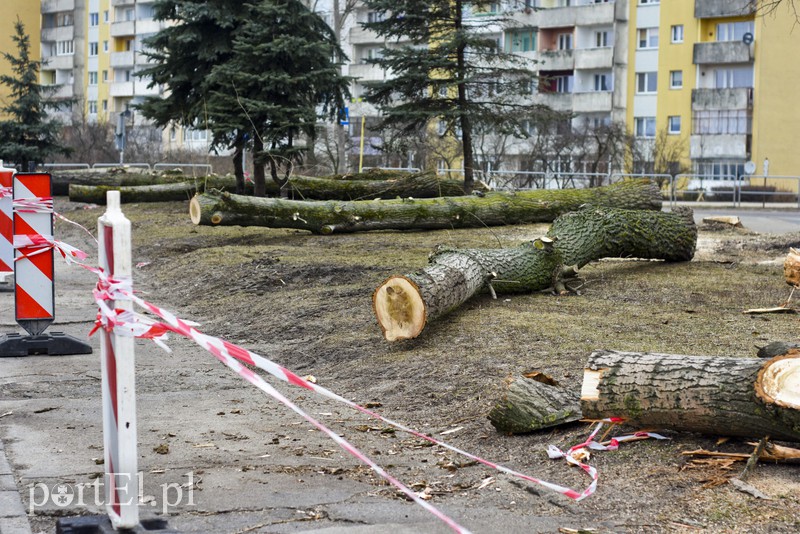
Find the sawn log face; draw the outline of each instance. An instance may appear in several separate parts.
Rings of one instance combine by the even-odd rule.
[[[786,407],[759,398],[756,391],[760,370],[782,357],[765,361],[757,358],[728,358],[628,352],[596,351],[590,357],[586,366],[581,401],[582,414],[587,418],[621,417],[633,425],[652,428],[665,428],[724,436],[769,437],[778,440],[800,441],[800,406]]]

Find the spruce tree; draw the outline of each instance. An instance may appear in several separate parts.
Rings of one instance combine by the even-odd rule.
[[[491,1],[481,0],[364,0],[369,8],[381,14],[381,19],[364,25],[389,41],[406,41],[410,43],[385,48],[381,57],[370,61],[393,73],[388,79],[371,87],[366,98],[382,110],[384,126],[399,126],[409,132],[431,127],[432,121],[442,121],[445,133],[460,138],[463,152],[465,190],[470,191],[474,183],[474,164],[473,134],[477,128],[525,137],[521,122],[530,103],[525,102],[524,96],[530,94],[535,74],[526,62],[518,56],[503,52],[501,43],[489,36],[501,32],[507,21],[501,16],[489,13]]]
[[[8,52],[1,52],[3,58],[10,63],[12,74],[0,75],[0,83],[10,88],[9,100],[0,107],[0,115],[6,118],[0,122],[0,159],[13,162],[24,171],[31,170],[32,166],[39,164],[56,154],[68,155],[70,150],[59,143],[61,124],[47,116],[49,110],[58,108],[61,104],[47,98],[56,89],[38,83],[41,62],[32,58],[30,54],[30,40],[19,17],[14,25],[15,33],[12,38],[16,46],[16,55]]]

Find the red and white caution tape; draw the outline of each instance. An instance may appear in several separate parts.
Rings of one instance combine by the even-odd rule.
[[[13,189],[12,187],[0,186],[0,199],[3,198],[7,198],[5,197],[11,198],[13,194]]]
[[[77,263],[87,257],[86,253],[72,246],[60,241],[55,240],[53,236],[49,235],[33,234],[18,234],[13,237],[13,248],[21,253],[15,259],[15,261],[25,258],[29,258],[53,249],[57,250],[68,263]]]
[[[35,197],[33,198],[19,198],[13,200],[13,211],[21,213],[53,213],[53,197]]]

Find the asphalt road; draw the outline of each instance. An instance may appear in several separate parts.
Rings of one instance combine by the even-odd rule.
[[[700,223],[704,217],[717,216],[738,216],[745,228],[760,233],[770,233],[779,234],[795,232],[800,232],[800,209],[784,210],[712,207],[694,208],[695,221]]]

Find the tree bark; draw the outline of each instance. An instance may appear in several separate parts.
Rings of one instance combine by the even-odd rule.
[[[553,384],[522,376],[512,380],[499,403],[490,412],[488,417],[492,425],[500,432],[515,434],[531,432],[546,428],[580,420],[582,416],[579,395]]]
[[[794,351],[766,360],[754,358],[730,358],[604,351],[596,351],[590,356],[585,369],[581,397],[582,414],[587,418],[621,417],[634,426],[697,432],[715,435],[761,438],[765,436],[778,440],[800,441],[800,352]]]
[[[632,257],[646,259],[656,258],[672,262],[691,260],[694,254],[697,238],[697,229],[691,208],[679,207],[669,213],[588,207],[566,214],[556,219],[546,235],[557,240],[557,247],[561,251],[565,266],[574,266],[579,269],[596,259],[614,257]]]
[[[591,208],[580,212],[578,218],[569,213],[569,225],[560,225],[557,220],[553,226],[560,229],[553,236],[514,248],[490,250],[440,250],[430,258],[431,265],[416,273],[389,277],[373,294],[373,308],[386,339],[392,341],[417,337],[428,323],[460,305],[480,291],[490,289],[498,293],[528,292],[561,286],[564,267],[612,256],[639,257],[674,261],[691,259],[694,252],[696,228],[692,217],[673,213]],[[567,230],[579,236],[574,238]]]
[[[437,178],[434,173],[404,174],[403,176],[384,180],[347,180],[298,176],[291,177],[287,189],[290,195],[305,199],[326,200],[336,200],[373,199],[382,197],[431,198],[442,196],[455,196],[463,194],[463,183],[457,180]],[[239,187],[238,180],[230,176],[212,176],[193,179],[184,175],[174,176],[166,175],[163,179],[167,184],[159,184],[159,178],[144,175],[146,180],[133,180],[134,185],[126,186],[127,180],[116,179],[106,184],[92,186],[88,185],[70,184],[69,191],[70,201],[104,204],[107,190],[121,190],[121,202],[177,201],[189,199],[196,192],[192,189],[196,183],[199,192],[215,189],[232,192]],[[279,194],[278,186],[271,180],[265,183],[267,193],[271,195]],[[245,191],[253,192],[253,184],[247,184]]]
[[[632,209],[659,210],[661,205],[660,192],[655,185],[645,180],[631,180],[599,188],[570,190],[540,190],[512,193],[492,192],[479,196],[448,197],[439,199],[409,199],[380,201],[324,202],[290,201],[278,199],[259,199],[226,194],[214,195],[207,193],[193,198],[190,208],[191,220],[198,225],[225,225],[260,226],[303,229],[322,234],[388,229],[442,229],[550,222],[560,215],[587,203],[597,206],[611,206]]]

